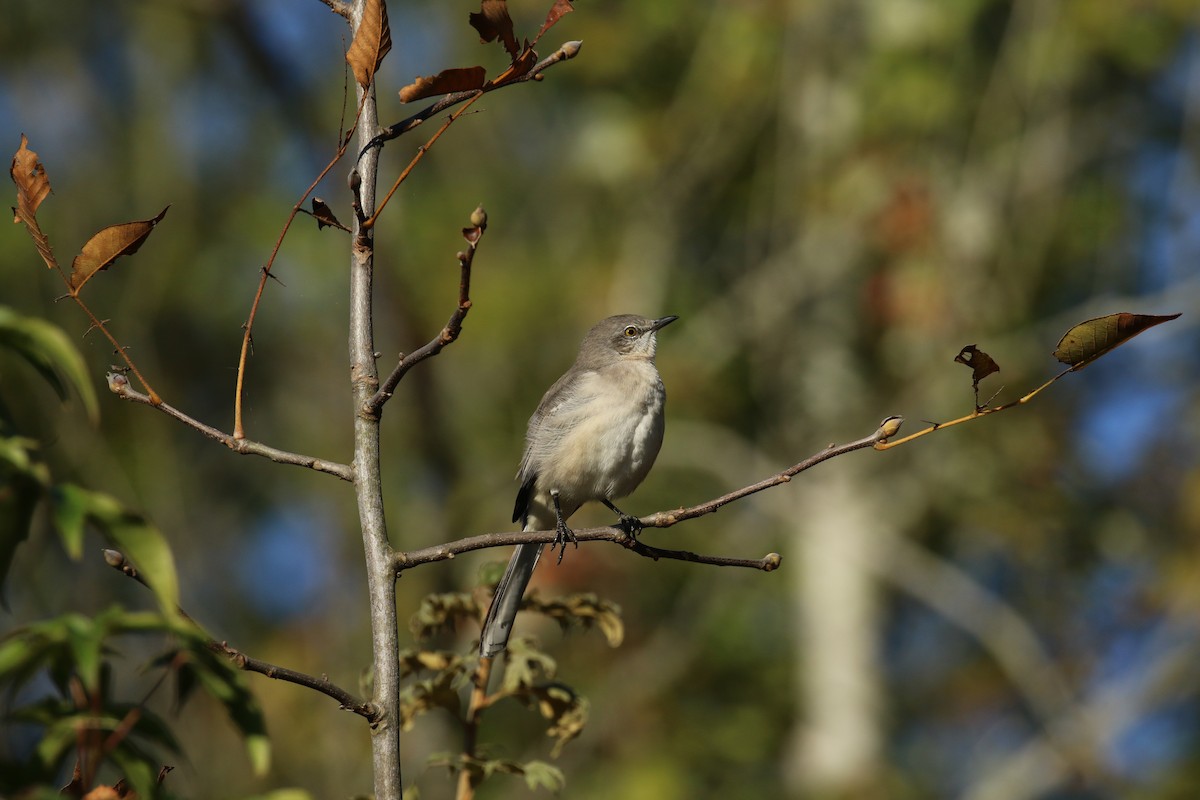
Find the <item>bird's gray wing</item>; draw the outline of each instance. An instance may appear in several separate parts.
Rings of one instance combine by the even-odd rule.
[[[570,370],[548,389],[529,421],[524,452],[518,474],[522,484],[516,499],[513,521],[527,528],[529,507],[534,496],[540,464],[562,437],[578,423],[579,417],[573,412],[590,398],[591,372]],[[516,547],[496,590],[482,627],[479,653],[483,657],[493,657],[504,650],[526,589],[543,550],[544,544],[523,544]]]

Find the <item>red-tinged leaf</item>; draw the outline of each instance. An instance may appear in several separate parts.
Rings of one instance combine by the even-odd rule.
[[[501,41],[506,50],[515,61],[520,51],[513,29],[513,23],[507,9],[506,0],[482,0],[479,12],[472,12],[469,16],[469,23],[479,34],[481,43],[489,43],[497,39]]]
[[[1070,365],[1072,369],[1079,369],[1149,328],[1178,318],[1181,314],[1161,315],[1147,315],[1122,312],[1089,320],[1072,327],[1060,340],[1053,354],[1062,363]]]
[[[392,45],[386,7],[384,0],[367,0],[360,23],[350,47],[346,54],[346,60],[353,72],[357,81],[364,89],[369,86],[383,59],[390,50]]]
[[[17,205],[12,209],[14,214],[14,223],[24,224],[48,268],[55,268],[57,264],[47,237],[42,231],[36,219],[36,211],[52,190],[43,165],[38,158],[36,152],[29,150],[27,137],[22,133],[20,147],[13,157],[10,169],[10,176],[17,188]]]
[[[436,95],[480,89],[484,86],[487,71],[481,66],[466,68],[455,68],[444,70],[433,76],[418,77],[415,81],[400,90],[399,94],[402,104]]]
[[[999,365],[986,353],[978,349],[976,345],[972,344],[963,347],[958,355],[954,358],[954,362],[963,364],[973,369],[973,381],[977,384],[983,379],[990,375],[1000,371]]]
[[[496,87],[515,80],[528,73],[537,64],[537,54],[526,41],[525,49],[519,57],[515,59],[508,69],[490,82],[489,86]]]
[[[349,232],[349,229],[339,221],[333,213],[330,207],[322,199],[313,197],[312,202],[312,210],[311,215],[316,219],[319,231],[325,227],[334,227]]]
[[[555,0],[554,4],[547,14],[546,20],[534,39],[533,44],[536,44],[539,39],[565,15],[573,11],[573,0]]]
[[[138,250],[167,212],[169,205],[152,219],[136,221],[106,227],[94,235],[84,246],[80,254],[73,259],[70,280],[71,288],[77,292],[96,272],[106,269],[120,256],[131,255]]]

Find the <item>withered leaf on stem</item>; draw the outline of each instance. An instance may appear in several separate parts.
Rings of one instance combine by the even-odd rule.
[[[513,29],[513,23],[507,9],[506,0],[482,0],[479,12],[469,13],[469,23],[479,34],[481,43],[489,43],[499,38],[511,58],[516,59],[520,51]]]
[[[573,11],[573,0],[555,0],[554,4],[548,12],[545,22],[535,37],[533,44],[536,44],[544,34],[566,14]]]
[[[346,54],[346,60],[354,73],[356,80],[364,89],[369,86],[382,61],[392,47],[389,24],[384,0],[367,0],[364,8],[361,22],[349,49]]]
[[[1179,313],[1168,315],[1148,315],[1123,312],[1087,320],[1073,327],[1061,338],[1053,354],[1060,362],[1070,365],[1073,370],[1082,368],[1096,359],[1149,328],[1180,317]]]
[[[402,88],[399,93],[401,102],[406,103],[436,95],[479,89],[483,87],[486,79],[486,70],[481,66],[446,69],[433,76],[418,77],[414,82]]]
[[[507,70],[492,80],[489,85],[493,87],[499,86],[517,79],[529,72],[537,64],[537,54],[526,42],[526,47],[519,57],[515,59]]]
[[[43,165],[38,158],[37,153],[27,148],[28,138],[22,133],[20,147],[13,157],[10,169],[10,176],[17,188],[17,206],[12,209],[14,214],[14,223],[24,224],[48,268],[55,268],[56,262],[47,237],[42,231],[36,219],[36,211],[52,190]]]
[[[169,205],[153,218],[114,225],[104,228],[89,239],[78,256],[73,260],[69,286],[77,293],[96,272],[108,268],[120,256],[131,255],[138,250],[168,211]]]
[[[334,227],[346,231],[350,230],[338,220],[327,203],[320,198],[313,197],[311,202],[312,206],[312,216],[316,219],[319,231],[325,227]]]
[[[963,347],[953,361],[972,367],[973,373],[973,382],[977,384],[989,375],[1000,371],[999,365],[986,353],[978,349],[976,345],[972,344]]]

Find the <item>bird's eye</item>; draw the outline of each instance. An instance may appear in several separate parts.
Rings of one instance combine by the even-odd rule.
[[[624,335],[628,338],[635,338],[639,333],[639,329],[635,326],[631,325],[624,328]]]

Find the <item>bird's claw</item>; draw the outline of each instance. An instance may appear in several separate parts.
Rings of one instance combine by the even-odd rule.
[[[620,513],[616,526],[636,541],[639,534],[643,530],[644,526],[639,518],[625,513]]]
[[[559,555],[556,563],[561,565],[565,552],[565,548],[568,541],[578,548],[578,540],[575,534],[565,523],[560,520],[556,526],[556,535],[554,541],[551,546],[552,553],[555,546],[559,546]]]

